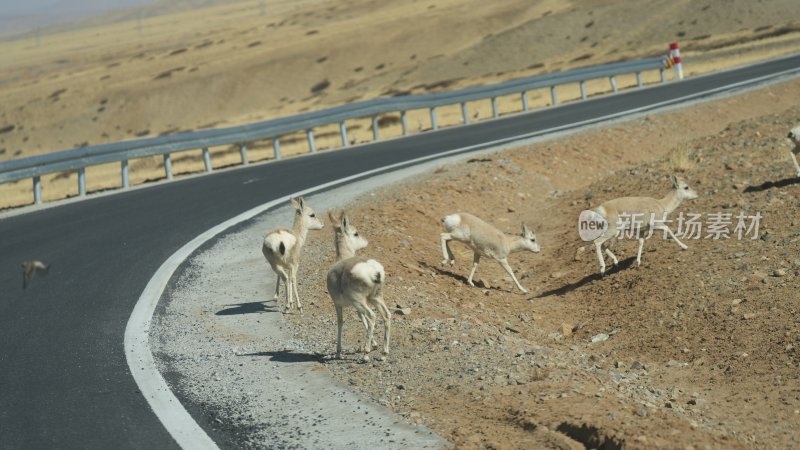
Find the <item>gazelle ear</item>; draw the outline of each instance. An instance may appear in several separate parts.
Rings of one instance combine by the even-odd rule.
[[[526,224],[523,221],[522,226],[522,232],[523,236],[529,235],[530,231]]]
[[[298,199],[294,198],[291,198],[291,205],[297,210],[301,210],[302,208],[302,198]]]
[[[330,211],[329,209],[328,214],[329,219],[334,226],[339,223],[339,219],[334,215],[333,211]]]
[[[677,176],[673,175],[671,175],[671,179],[674,187],[677,188],[679,188],[680,184],[678,179]]]
[[[346,214],[343,212],[341,216],[341,226],[344,230],[345,229],[349,226],[350,221]]]

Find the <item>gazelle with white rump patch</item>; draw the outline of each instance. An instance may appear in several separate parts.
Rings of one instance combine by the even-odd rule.
[[[445,231],[440,236],[440,240],[443,257],[442,264],[454,265],[455,258],[450,249],[448,244],[451,239],[466,243],[473,251],[473,265],[467,281],[470,286],[475,286],[472,280],[481,256],[487,256],[497,260],[500,264],[511,277],[519,290],[526,294],[528,290],[521,286],[507,261],[507,256],[511,253],[525,250],[538,253],[540,249],[534,232],[523,223],[521,236],[509,236],[474,215],[463,213],[446,215],[442,220],[442,224]]]
[[[665,223],[667,216],[679,206],[682,201],[697,198],[698,194],[683,181],[673,175],[671,179],[673,184],[673,189],[661,199],[646,197],[622,197],[602,203],[594,211],[605,219],[607,223],[607,229],[593,241],[601,268],[600,275],[604,274],[606,268],[602,248],[602,244],[615,237],[620,233],[638,225],[637,237],[639,245],[637,255],[637,267],[641,262],[641,255],[645,238],[641,234],[652,226],[653,230],[662,230],[677,243],[685,251],[688,247],[679,240]],[[605,252],[612,260],[614,265],[618,265],[618,259],[608,247]]]
[[[376,314],[369,306],[374,306],[384,321],[384,345],[380,360],[384,360],[389,351],[389,345],[391,330],[391,313],[385,304],[383,297],[385,278],[384,268],[378,261],[357,256],[354,252],[367,246],[368,241],[361,236],[345,214],[341,213],[338,218],[329,213],[334,229],[334,239],[337,261],[327,273],[327,288],[335,306],[337,318],[337,341],[336,358],[341,359],[342,345],[343,309],[347,306],[353,306],[366,329],[366,337],[364,343],[364,362],[369,360],[369,353],[376,344],[373,338]]]
[[[790,154],[794,163],[796,170],[797,176],[800,177],[800,165],[797,160],[796,156],[800,151],[800,125],[790,130],[788,137],[796,146],[790,150]]]
[[[262,252],[273,270],[278,276],[274,299],[278,300],[281,281],[283,281],[286,291],[286,302],[284,311],[288,311],[296,306],[302,314],[302,307],[297,290],[297,273],[299,266],[301,250],[304,244],[309,230],[323,229],[323,224],[316,216],[315,212],[305,204],[303,198],[296,199],[292,198],[291,203],[295,210],[295,216],[292,229],[282,228],[276,228],[268,232],[263,240]]]

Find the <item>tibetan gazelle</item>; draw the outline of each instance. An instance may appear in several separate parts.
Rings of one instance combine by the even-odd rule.
[[[509,236],[474,215],[463,213],[446,215],[442,220],[442,225],[445,231],[440,236],[440,240],[443,257],[442,264],[455,264],[455,258],[450,249],[448,243],[451,239],[463,242],[473,250],[473,261],[472,268],[467,281],[470,286],[475,286],[472,280],[481,256],[487,256],[497,260],[509,275],[522,293],[527,294],[528,290],[521,286],[514,274],[507,260],[507,256],[511,253],[525,250],[537,253],[541,250],[534,232],[523,223],[521,236]]]
[[[286,289],[286,302],[284,311],[288,311],[296,306],[302,314],[302,307],[297,290],[297,273],[299,266],[301,250],[309,230],[323,229],[323,223],[316,216],[315,212],[305,204],[303,198],[295,199],[291,199],[291,203],[295,210],[294,224],[291,230],[286,228],[277,228],[270,231],[265,236],[262,247],[262,252],[273,270],[278,275],[274,299],[278,299],[281,280],[284,284]]]

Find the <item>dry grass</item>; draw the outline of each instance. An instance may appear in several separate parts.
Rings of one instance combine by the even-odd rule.
[[[688,143],[682,143],[672,149],[668,155],[668,164],[672,171],[680,173],[684,173],[690,171],[695,168],[699,159],[697,153],[693,151]]]
[[[555,0],[479,2],[440,0],[421,8],[417,1],[375,2],[368,0],[315,0],[271,2],[268,16],[261,16],[258,2],[244,0],[188,11],[145,15],[140,35],[135,21],[120,22],[94,21],[91,27],[43,35],[40,42],[33,39],[0,42],[0,118],[0,161],[82,146],[255,122],[372,98],[446,90],[661,54],[672,39],[681,39],[686,73],[693,75],[800,51],[800,34],[784,12],[793,8],[792,0],[775,0],[760,6],[759,15],[747,14],[750,0],[734,0],[724,8],[735,14],[719,14],[717,5],[699,10],[692,5],[663,1],[645,5],[635,1],[568,3]],[[32,197],[30,179],[0,187],[0,208],[29,203]],[[101,190],[120,184],[118,164],[91,170],[89,190]],[[44,196],[49,200],[75,195],[74,179],[43,177]],[[347,121],[350,141],[369,142],[372,138],[368,120]],[[131,167],[131,181],[163,178],[163,167],[152,164]],[[427,110],[409,111],[409,129],[413,134],[431,128]],[[318,149],[339,146],[336,126],[316,129]],[[486,100],[468,103],[470,122],[492,117],[490,102]],[[439,108],[439,126],[451,126],[462,122],[459,106]],[[518,112],[523,108],[518,94],[497,98],[500,115]],[[284,136],[284,155],[305,151],[305,136]],[[548,88],[527,93],[531,108],[548,106],[551,102]],[[559,102],[571,101],[581,96],[577,83],[557,88]],[[214,153],[214,167],[236,164],[236,151]],[[587,82],[589,96],[610,90],[608,79]],[[400,135],[400,124],[387,121],[381,128],[381,138]],[[269,158],[268,143],[253,143],[253,160]],[[617,78],[621,90],[636,84],[632,76]],[[644,83],[659,82],[658,71],[643,74]]]

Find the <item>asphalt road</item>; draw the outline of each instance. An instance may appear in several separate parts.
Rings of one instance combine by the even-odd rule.
[[[127,320],[144,286],[164,260],[196,235],[238,214],[277,197],[375,168],[456,149],[594,119],[603,116],[702,93],[715,88],[792,69],[800,71],[800,55],[717,74],[567,105],[464,127],[457,127],[343,150],[323,152],[310,157],[295,158],[166,183],[0,219],[0,448],[70,448],[93,449],[126,448],[173,448],[177,446],[138,391],[125,360],[123,337]],[[35,279],[26,291],[22,289],[20,262],[36,258],[53,264],[48,278]]]

